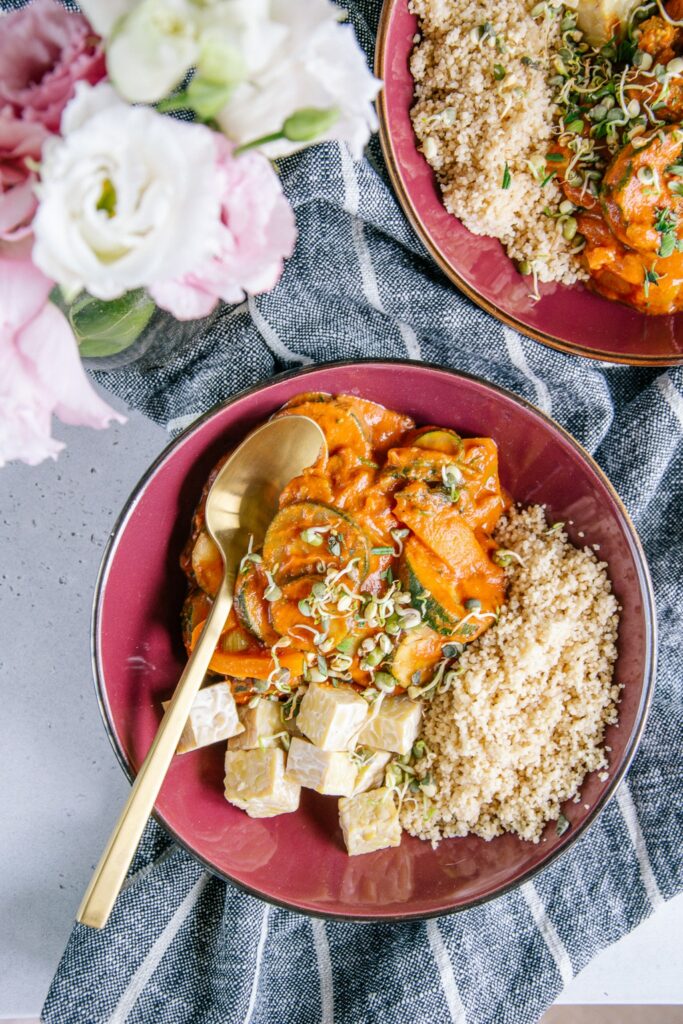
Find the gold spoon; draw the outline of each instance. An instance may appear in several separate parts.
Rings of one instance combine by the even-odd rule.
[[[316,461],[326,444],[322,431],[314,421],[302,416],[292,415],[273,420],[254,430],[226,461],[211,488],[206,503],[205,520],[208,531],[222,554],[224,575],[204,628],[183,672],[148,753],[135,779],[128,799],[92,877],[77,914],[77,921],[94,928],[103,928],[108,919],[178,744],[194,699],[202,683],[233,602],[233,589],[240,562],[252,535],[256,548],[260,545],[268,525],[275,514],[280,493],[288,482]]]

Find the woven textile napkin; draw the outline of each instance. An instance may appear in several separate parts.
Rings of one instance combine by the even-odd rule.
[[[108,927],[100,934],[76,925],[42,1011],[45,1024],[285,1024],[442,1024],[533,1024],[566,984],[600,949],[617,940],[683,887],[681,828],[680,712],[683,675],[679,582],[683,576],[683,445],[683,367],[665,372],[613,366],[566,356],[519,336],[479,310],[446,281],[420,245],[397,206],[375,137],[362,163],[354,163],[346,149],[330,142],[281,163],[282,183],[296,210],[300,241],[277,289],[234,309],[225,307],[198,328],[190,343],[175,344],[166,319],[157,341],[138,364],[97,375],[100,383],[172,431],[214,404],[285,369],[315,362],[373,356],[424,359],[477,374],[522,395],[558,420],[592,452],[617,487],[641,533],[654,579],[660,627],[659,675],[648,726],[628,778],[603,814],[561,859],[519,889],[475,909],[425,923],[362,925],[313,920],[266,904],[211,876],[152,822]],[[358,36],[371,61],[380,0],[353,0],[347,6]]]

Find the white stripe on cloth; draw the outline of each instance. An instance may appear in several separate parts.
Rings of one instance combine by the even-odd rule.
[[[528,364],[522,345],[522,340],[517,332],[504,325],[503,332],[504,338],[510,359],[514,366],[530,381],[534,388],[536,397],[536,403],[541,410],[548,415],[552,415],[552,402],[548,388],[544,381],[535,374]]]
[[[193,908],[210,877],[209,872],[204,872],[186,895],[142,962],[131,979],[109,1019],[109,1024],[124,1024],[135,1005],[140,994],[159,964],[181,927]]]
[[[308,356],[293,352],[282,342],[274,330],[259,311],[253,296],[248,297],[248,308],[253,321],[257,329],[272,352],[283,360],[304,365],[312,364],[313,360]]]
[[[432,953],[439,973],[442,987],[449,1011],[452,1024],[466,1024],[466,1013],[458,990],[452,965],[439,928],[438,923],[435,919],[431,919],[426,922],[427,934]]]
[[[121,892],[125,891],[140,880],[145,877],[158,866],[171,856],[179,851],[179,846],[171,845],[159,855],[160,856],[143,867],[132,875],[126,878],[121,887]]]
[[[663,397],[680,423],[683,428],[683,399],[666,373],[656,379],[656,384]]]
[[[521,886],[521,891],[538,929],[556,965],[564,986],[568,985],[574,975],[572,964],[566,948],[552,922],[548,917],[542,901],[535,887],[532,882],[528,882]]]
[[[363,221],[358,217],[359,209],[359,194],[357,178],[352,158],[347,145],[340,142],[341,166],[345,190],[344,209],[352,216],[352,236],[359,263],[363,292],[367,300],[377,311],[386,315],[381,299],[376,276],[365,236]],[[405,346],[408,357],[417,360],[422,359],[419,341],[413,328],[404,322],[397,319],[396,324]]]
[[[643,835],[638,818],[636,808],[629,788],[625,778],[617,791],[617,801],[634,848],[639,867],[641,877],[649,902],[654,910],[664,901],[652,869]]]
[[[324,922],[318,919],[312,919],[311,923],[320,979],[321,1001],[321,1024],[334,1024],[334,1001],[332,972],[329,945],[326,933]]]
[[[268,931],[268,925],[270,908],[267,904],[264,909],[257,949],[252,986],[248,1005],[244,1020],[244,1024],[250,1024],[256,1002],[261,964]]]

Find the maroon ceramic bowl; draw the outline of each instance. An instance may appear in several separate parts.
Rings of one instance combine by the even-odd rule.
[[[530,279],[519,274],[497,239],[472,235],[442,204],[440,190],[431,169],[418,149],[410,118],[414,89],[408,63],[418,25],[417,18],[408,11],[408,0],[385,0],[377,38],[375,72],[385,82],[378,103],[382,147],[397,197],[417,234],[446,275],[477,304],[511,327],[554,348],[591,358],[641,365],[673,365],[683,362],[683,314],[650,317],[594,294],[582,286],[540,285],[541,301],[529,300]]]
[[[516,501],[546,503],[550,519],[572,520],[571,534],[578,543],[598,543],[622,609],[617,677],[624,685],[619,727],[608,729],[607,743],[612,747],[610,778],[602,783],[595,774],[586,781],[580,802],[563,808],[572,826],[561,838],[550,823],[540,844],[526,843],[510,835],[488,842],[472,837],[443,841],[437,849],[405,834],[400,847],[349,859],[338,826],[336,800],[305,790],[299,811],[271,819],[253,820],[223,799],[223,743],[175,758],[156,804],[156,817],[177,841],[215,873],[272,902],[313,914],[364,919],[407,919],[440,914],[486,900],[531,876],[569,846],[604,807],[630,762],[643,727],[654,674],[655,622],[648,570],[636,533],[611,485],[585,451],[555,423],[523,400],[480,380],[426,364],[370,361],[327,365],[286,374],[242,394],[206,414],[169,445],[139,483],[117,523],[104,558],[94,606],[93,634],[95,678],[105,723],[122,766],[131,778],[143,760],[160,719],[160,701],[171,694],[185,661],[178,619],[187,583],[177,563],[203,483],[217,459],[292,396],[304,390],[352,393],[410,414],[417,422],[451,426],[466,435],[491,435],[499,444],[502,482]]]

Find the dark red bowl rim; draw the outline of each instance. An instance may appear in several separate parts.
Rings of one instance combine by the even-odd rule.
[[[536,329],[513,316],[482,295],[463,278],[432,237],[404,186],[391,135],[384,87],[376,99],[381,147],[393,189],[403,212],[420,240],[447,278],[474,303],[507,326],[539,342],[559,351],[602,362],[642,366],[674,366],[683,363],[683,355],[632,355],[628,356],[596,350]],[[374,69],[377,78],[384,82],[386,46],[390,20],[397,0],[384,0],[377,30]]]
[[[206,859],[195,852],[155,810],[151,815],[176,843],[214,875],[269,904],[313,918],[370,923],[398,923],[446,916],[466,910],[502,896],[528,881],[566,852],[596,819],[612,798],[630,766],[642,737],[653,696],[657,663],[657,624],[655,599],[647,561],[638,534],[629,514],[610,480],[586,449],[563,427],[537,407],[515,393],[472,374],[424,361],[368,358],[320,363],[277,374],[265,381],[241,391],[205,412],[168,443],[137,482],[114,524],[105,547],[96,582],[91,621],[91,657],[95,691],[104,726],[115,754],[129,782],[133,783],[134,775],[116,736],[104,682],[98,647],[100,614],[110,567],[116,556],[117,546],[128,520],[148,482],[187,437],[224,409],[274,383],[307,375],[323,369],[336,369],[361,364],[375,365],[387,368],[398,365],[434,370],[457,379],[467,379],[531,411],[564,437],[597,475],[612,497],[625,525],[633,555],[643,602],[646,639],[646,654],[643,684],[634,731],[621,764],[603,793],[580,824],[573,826],[569,840],[541,863],[496,891],[457,907],[425,913],[414,913],[389,917],[327,913],[306,909],[268,896],[219,870]]]

